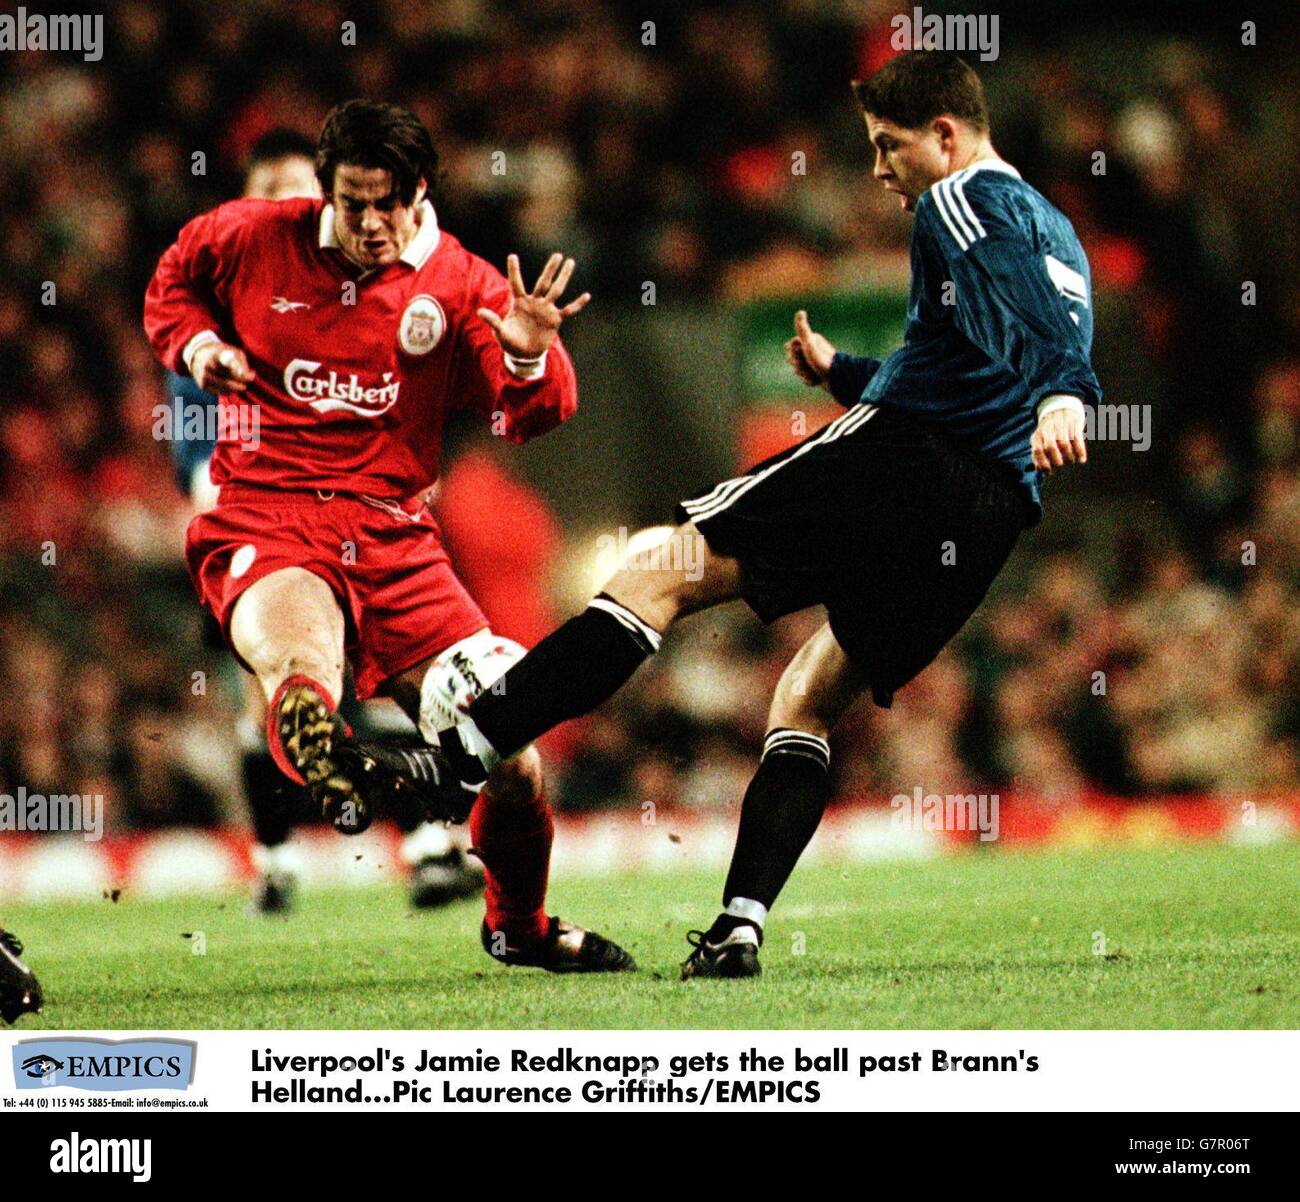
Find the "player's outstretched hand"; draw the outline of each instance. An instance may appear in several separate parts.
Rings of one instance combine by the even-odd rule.
[[[1077,410],[1062,408],[1046,414],[1033,433],[1031,440],[1032,459],[1035,467],[1050,474],[1055,469],[1070,463],[1086,464],[1087,454],[1084,433],[1084,422]]]
[[[787,360],[801,380],[810,386],[825,386],[836,349],[826,338],[811,329],[806,311],[801,310],[796,312],[794,319],[795,335],[785,346]]]
[[[200,388],[211,393],[244,392],[255,377],[242,350],[223,342],[216,341],[205,343],[193,352],[190,365],[193,378]]]
[[[556,252],[548,259],[531,294],[524,288],[518,255],[511,254],[507,261],[507,274],[512,292],[511,305],[504,317],[487,308],[480,308],[477,315],[490,326],[503,349],[517,358],[527,359],[539,357],[553,341],[563,320],[580,312],[592,297],[585,292],[561,308],[559,302],[575,268],[575,261]]]

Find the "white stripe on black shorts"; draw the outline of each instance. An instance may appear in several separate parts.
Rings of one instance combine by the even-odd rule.
[[[955,445],[946,435],[889,408],[860,403],[800,443],[677,507],[679,521],[693,520],[714,552],[740,560],[743,596],[763,622],[817,604],[825,604],[834,636],[869,678],[876,703],[888,706],[894,692],[931,662],[975,610],[1010,553],[1022,529],[1033,520],[1032,507],[1011,476],[996,465]]]

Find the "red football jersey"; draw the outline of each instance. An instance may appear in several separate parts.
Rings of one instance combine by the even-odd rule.
[[[332,208],[319,199],[241,200],[228,203],[187,223],[159,263],[146,295],[143,325],[157,355],[171,370],[187,371],[181,353],[205,330],[244,350],[256,378],[244,393],[222,396],[221,434],[210,469],[213,483],[238,482],[287,489],[332,489],[383,498],[409,498],[438,476],[443,427],[452,414],[470,405],[498,424],[499,432],[518,443],[552,428],[577,410],[577,389],[572,363],[558,338],[551,344],[541,376],[524,380],[507,369],[501,347],[475,310],[483,306],[505,315],[511,287],[501,273],[439,228],[432,205],[424,201],[418,231],[397,263],[360,275],[336,247]]]

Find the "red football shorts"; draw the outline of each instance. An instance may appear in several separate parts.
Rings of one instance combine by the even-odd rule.
[[[239,595],[259,579],[279,569],[299,566],[329,583],[346,618],[345,652],[352,665],[357,696],[365,700],[385,681],[488,625],[488,621],[455,575],[430,512],[418,499],[400,503],[335,493],[289,492],[226,484],[215,508],[192,519],[186,534],[186,562],[201,601],[219,621],[228,646],[230,618]]]

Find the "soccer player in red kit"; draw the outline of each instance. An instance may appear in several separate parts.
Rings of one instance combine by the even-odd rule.
[[[315,160],[324,200],[232,201],[190,222],[160,260],[145,300],[145,330],[160,360],[221,397],[224,421],[210,471],[220,496],[214,509],[193,519],[186,536],[186,559],[202,602],[215,614],[236,657],[256,676],[269,701],[268,744],[283,772],[305,785],[340,831],[362,829],[379,789],[336,711],[347,656],[358,696],[391,695],[418,723],[421,695],[436,658],[450,655],[468,678],[493,641],[487,621],[454,574],[421,494],[437,477],[443,428],[453,413],[472,406],[514,443],[545,433],[576,411],[576,379],[557,330],[588,303],[588,294],[560,304],[575,264],[553,254],[530,293],[512,255],[507,279],[440,228],[427,194],[438,160],[429,133],[413,113],[389,104],[355,99],[333,109],[324,123]],[[601,936],[547,916],[544,906],[552,833],[537,753],[530,748],[500,766],[485,784],[471,813],[471,834],[488,876],[484,946],[497,960],[558,971],[620,971],[635,967],[629,954]]]

